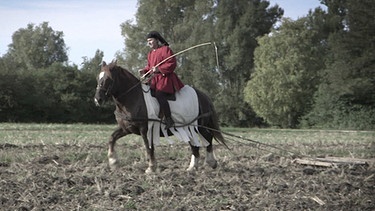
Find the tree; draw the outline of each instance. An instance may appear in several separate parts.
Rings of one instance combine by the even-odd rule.
[[[375,62],[374,58],[375,52],[375,16],[373,12],[375,8],[375,2],[370,0],[361,1],[360,5],[357,1],[351,0],[342,1],[336,0],[334,1],[324,1],[328,8],[327,22],[332,23],[335,29],[329,36],[328,43],[330,50],[329,56],[326,60],[326,68],[323,73],[324,78],[315,97],[314,109],[305,117],[307,125],[318,127],[343,128],[360,129],[373,129],[375,124],[375,70]]]
[[[89,58],[85,57],[83,58],[84,60],[82,63],[81,71],[84,72],[92,73],[92,74],[96,75],[99,73],[100,67],[101,64],[104,56],[104,54],[102,51],[98,50],[97,50],[93,58]]]
[[[104,54],[101,50],[97,50],[93,58],[84,58],[81,68],[76,77],[74,82],[75,90],[75,94],[80,97],[81,102],[74,107],[74,116],[75,121],[86,122],[105,122],[109,123],[114,121],[113,114],[114,106],[111,102],[106,104],[100,108],[94,107],[94,103],[93,98],[95,94],[95,88],[97,84],[96,80],[99,73]]]
[[[67,50],[63,38],[63,32],[55,31],[50,27],[48,26],[48,22],[44,22],[38,26],[36,26],[33,24],[28,24],[26,28],[22,28],[15,32],[12,37],[12,42],[9,46],[9,54],[19,63],[25,64],[25,66],[29,69],[43,68],[47,67],[55,62],[64,62],[68,61]]]
[[[128,21],[122,24],[122,34],[126,38],[125,45],[124,60],[130,69],[141,68],[145,65],[148,49],[145,45],[145,36],[149,31],[154,30],[160,31],[170,43],[175,53],[201,43],[215,41],[219,49],[220,69],[216,64],[215,50],[212,45],[190,51],[178,56],[178,66],[177,73],[186,84],[191,84],[205,92],[215,100],[222,121],[230,125],[245,126],[253,114],[250,107],[243,102],[242,92],[245,82],[249,78],[253,60],[253,52],[257,44],[255,38],[269,32],[271,27],[281,16],[283,11],[276,6],[268,8],[270,2],[257,0],[248,1],[244,0],[239,1],[217,0],[207,1],[173,0],[168,1],[160,0],[155,1],[145,0],[140,0],[135,25]]]
[[[255,51],[255,67],[254,72],[245,89],[245,100],[251,105],[255,112],[266,120],[269,124],[284,127],[296,127],[298,123],[299,118],[307,112],[311,108],[313,95],[315,92],[320,81],[319,76],[319,72],[324,66],[323,60],[325,53],[325,46],[321,44],[320,31],[313,27],[307,16],[294,21],[288,19],[284,19],[279,29],[273,31],[269,34],[258,39],[259,45]]]
[[[0,81],[0,116],[0,122],[57,122],[61,123],[74,122],[114,122],[113,113],[113,104],[103,108],[109,113],[96,115],[98,112],[93,100],[96,84],[96,77],[99,71],[99,65],[103,57],[103,52],[97,50],[93,59],[84,58],[82,69],[79,71],[77,65],[70,66],[61,55],[65,55],[65,45],[58,45],[63,44],[63,40],[59,38],[62,33],[55,34],[47,24],[43,23],[40,27],[35,27],[31,24],[25,29],[21,29],[14,33],[14,43],[11,44],[8,52],[2,57],[0,57],[0,76],[3,80]],[[51,42],[55,39],[56,48],[61,47],[62,53],[47,50],[53,48]],[[30,50],[29,54],[21,51],[23,47]],[[36,39],[31,42],[24,42],[25,39],[29,39],[31,37]],[[49,56],[50,59],[44,63],[40,61]]]
[[[220,81],[222,92],[218,96],[216,101],[217,109],[220,114],[221,121],[233,126],[250,126],[254,124],[250,119],[257,119],[250,106],[244,101],[243,94],[243,90],[250,76],[254,61],[254,51],[258,44],[256,38],[269,33],[273,25],[280,19],[283,14],[283,10],[276,5],[269,8],[269,1],[251,0],[253,1],[244,0],[236,1],[226,0],[217,1],[217,7],[215,11],[216,18],[215,29],[216,39],[219,43],[220,67],[221,67],[220,76]]]

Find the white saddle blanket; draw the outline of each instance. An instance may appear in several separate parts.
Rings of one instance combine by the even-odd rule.
[[[173,134],[176,137],[180,140],[186,142],[190,142],[192,145],[200,147],[201,146],[208,146],[208,143],[203,136],[199,134],[197,126],[198,124],[197,118],[199,114],[199,106],[197,94],[193,88],[187,85],[185,85],[181,90],[175,93],[176,99],[175,101],[168,101],[171,109],[172,117],[175,123],[175,127],[170,128],[170,130]],[[147,136],[151,147],[151,139],[155,145],[160,144],[160,130],[163,134],[172,145],[173,141],[168,137],[168,133],[165,129],[165,124],[161,123],[157,121],[148,121],[148,131]],[[151,96],[150,92],[144,93],[144,97],[146,104],[149,119],[155,119],[160,120],[159,116],[158,118],[160,108],[159,104],[155,98]],[[149,86],[142,83],[142,90],[149,90]]]

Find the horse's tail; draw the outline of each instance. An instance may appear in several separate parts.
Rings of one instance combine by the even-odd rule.
[[[199,99],[200,109],[201,113],[204,114],[210,114],[205,118],[200,120],[205,123],[202,123],[202,126],[212,134],[214,139],[219,143],[223,145],[228,149],[230,149],[226,143],[226,141],[221,131],[220,132],[220,127],[218,121],[218,117],[215,109],[212,102],[208,96],[199,90],[195,89]]]
[[[212,128],[211,133],[212,133],[214,138],[218,143],[222,144],[228,149],[230,149],[226,143],[226,141],[220,129],[218,118],[217,114],[216,113],[215,109],[212,104],[212,106],[211,111],[212,109],[212,115],[210,115],[212,126]]]

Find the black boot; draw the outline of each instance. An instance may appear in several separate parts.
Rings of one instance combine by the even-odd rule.
[[[174,124],[174,122],[172,118],[170,117],[166,117],[165,119],[165,123],[166,127],[165,125],[165,130],[167,130],[173,126]]]

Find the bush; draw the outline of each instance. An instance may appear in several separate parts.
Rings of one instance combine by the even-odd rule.
[[[375,109],[371,106],[356,105],[348,106],[344,106],[339,104],[335,106],[330,110],[318,112],[316,110],[303,117],[301,121],[301,128],[314,128],[337,129],[341,129],[364,130],[375,130]]]

